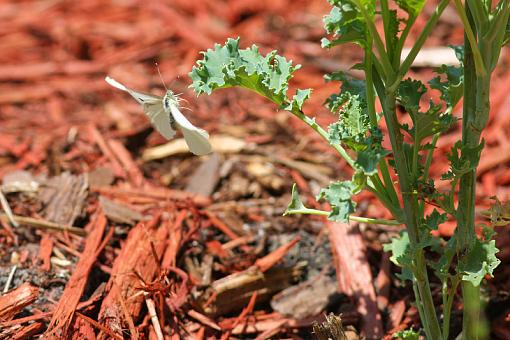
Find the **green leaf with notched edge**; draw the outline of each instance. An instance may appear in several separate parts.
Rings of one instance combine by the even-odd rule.
[[[381,147],[375,147],[373,148],[368,148],[357,153],[357,157],[354,164],[356,168],[360,170],[365,174],[369,176],[377,174],[377,166],[380,160],[386,156],[390,154],[390,152],[386,150]],[[366,144],[369,145],[370,141]],[[372,137],[368,137],[369,140]]]
[[[328,127],[329,142],[333,145],[342,144],[346,146],[357,153],[357,158],[354,165],[356,169],[361,170],[367,175],[372,175],[377,173],[377,165],[380,159],[388,155],[388,151],[384,150],[381,145],[382,139],[382,132],[376,127],[372,127],[369,118],[365,98],[357,94],[352,94],[360,84],[352,82],[345,82],[342,87],[342,92],[338,95],[331,96],[329,100],[330,109],[338,109],[339,120]]]
[[[428,230],[437,230],[439,226],[439,224],[443,223],[447,221],[447,216],[445,213],[441,213],[436,209],[435,209],[424,219],[423,224]]]
[[[329,110],[334,113],[338,113],[339,117],[338,122],[334,123],[329,126],[329,142],[332,144],[344,143],[350,148],[355,151],[360,151],[366,148],[366,137],[371,127],[370,120],[368,113],[365,82],[361,80],[351,79],[340,72],[327,75],[326,81],[342,81],[342,85],[339,94],[334,94],[326,100],[326,104]]]
[[[284,109],[288,111],[298,110],[301,111],[305,101],[310,98],[311,94],[311,89],[306,89],[304,90],[298,89],[293,97],[291,101]]]
[[[422,10],[425,3],[425,0],[395,0],[395,1],[399,7],[405,11],[411,16],[416,17],[421,11]]]
[[[454,199],[455,195],[451,191],[443,192],[436,191],[428,197],[430,201],[435,203],[436,204],[443,210],[447,213],[451,215],[455,215],[456,213],[456,208],[454,203]]]
[[[458,67],[443,65],[434,71],[441,76],[436,77],[429,81],[429,84],[432,89],[440,90],[441,94],[441,99],[446,102],[447,106],[451,109],[459,102],[463,95],[464,79],[464,74],[462,65],[463,61],[464,51],[463,47],[455,46],[449,46],[454,49],[455,53],[462,66]],[[442,80],[442,77],[447,79]]]
[[[417,141],[420,145],[425,138],[440,132],[445,132],[449,130],[457,120],[451,113],[442,113],[440,106],[430,103],[429,109],[425,112],[418,112],[415,114],[410,114],[413,121],[413,128],[411,131],[415,144]]]
[[[365,138],[371,126],[369,118],[364,104],[357,95],[343,95],[348,98],[339,111],[339,121],[330,125],[329,127],[330,143],[332,144],[343,143],[355,151],[365,149]]]
[[[455,242],[456,244],[455,236],[452,236],[446,243],[446,245],[438,249],[435,249],[436,252],[440,254],[439,260],[435,262],[433,261],[428,261],[428,263],[434,271],[436,276],[443,282],[445,282],[451,277],[450,268],[453,259],[456,254]]]
[[[441,242],[439,238],[437,237],[432,236],[429,230],[425,229],[419,229],[419,242],[416,246],[423,249],[428,248],[437,252],[441,249]]]
[[[389,10],[388,15],[389,13],[389,18],[387,26],[388,30],[388,32],[384,35],[389,38],[387,43],[388,45],[387,51],[395,51],[396,53],[396,47],[398,42],[399,24],[400,22],[396,10]]]
[[[204,93],[211,94],[213,90],[236,86],[243,87],[256,92],[264,96],[282,107],[299,108],[303,105],[304,100],[308,98],[311,90],[299,90],[292,101],[287,98],[288,83],[295,71],[300,68],[300,65],[293,66],[291,61],[287,61],[284,57],[278,55],[273,51],[264,56],[260,54],[258,47],[254,45],[246,49],[239,49],[239,38],[235,39],[228,39],[224,46],[216,44],[214,48],[203,52],[203,59],[197,61],[189,75],[193,82],[191,86],[198,95]]]
[[[414,143],[419,144],[427,137],[435,134],[439,132],[445,132],[457,121],[451,114],[441,112],[441,105],[435,105],[430,101],[429,108],[426,112],[420,112],[420,103],[421,97],[425,94],[427,90],[424,84],[417,80],[407,79],[398,86],[397,98],[399,102],[411,116],[413,123],[412,129],[406,124],[402,125],[403,130],[409,133],[412,138]]]
[[[417,113],[420,108],[420,101],[422,97],[427,91],[427,90],[424,84],[418,80],[414,80],[409,78],[400,83],[397,92],[397,99],[401,105],[405,108],[407,112],[412,113]]]
[[[302,202],[299,193],[297,189],[297,185],[294,183],[292,187],[292,193],[291,200],[286,209],[283,215],[284,216],[291,214],[298,211],[302,211],[306,209],[307,209]]]
[[[341,92],[345,93],[349,93],[353,95],[357,94],[366,100],[366,83],[364,80],[352,78],[342,71],[335,72],[329,73],[324,76],[325,81],[328,82],[337,81],[342,83],[341,88]],[[361,67],[365,67],[362,64]]]
[[[402,272],[399,276],[403,281],[408,280],[412,281],[413,277],[412,272],[412,267],[413,259],[410,241],[407,232],[404,231],[400,233],[400,237],[396,237],[392,238],[391,243],[384,244],[384,250],[391,253],[390,260],[396,265],[402,268]]]
[[[462,280],[471,282],[474,286],[478,286],[486,275],[492,276],[494,269],[502,262],[494,255],[500,250],[495,247],[495,239],[488,242],[483,242],[477,239],[476,238],[475,244],[468,254],[465,255],[459,263],[458,269],[463,275]]]
[[[481,212],[483,216],[490,218],[492,226],[494,227],[498,226],[502,227],[510,225],[510,201],[501,202],[497,197],[490,197],[495,200],[488,210]]]
[[[325,77],[326,81],[342,81],[340,93],[334,94],[327,99],[326,103],[331,112],[339,114],[339,120],[335,123],[331,124],[328,129],[329,141],[332,145],[339,144],[343,144],[357,153],[357,158],[355,166],[357,170],[361,170],[367,175],[372,175],[377,173],[377,164],[382,157],[386,156],[388,152],[382,148],[381,144],[382,140],[382,134],[377,127],[372,127],[368,113],[366,97],[366,83],[362,80],[353,79],[347,76],[342,72],[330,73]]]
[[[484,147],[484,140],[483,140],[478,146],[472,147],[466,145],[462,145],[461,141],[456,142],[447,155],[447,157],[450,162],[450,171],[456,176],[461,176],[466,173],[477,168],[481,153]]]
[[[317,198],[317,200],[325,199],[331,206],[332,210],[327,219],[338,222],[347,222],[349,215],[355,211],[356,203],[351,199],[357,186],[350,181],[344,181],[342,182],[336,182],[332,183],[326,188],[322,188]]]
[[[339,93],[332,94],[325,102],[328,109],[333,113],[338,113],[343,120],[350,121],[349,128],[354,127],[354,131],[350,134],[362,133],[370,128],[370,121],[368,113],[366,86],[366,81],[355,79],[346,75],[345,72],[340,71],[327,74],[324,78],[327,82],[336,81],[341,82],[340,91]]]
[[[356,194],[360,192],[366,187],[367,181],[367,175],[361,170],[357,170],[353,175],[351,179],[351,180],[354,185],[353,193]]]
[[[452,48],[454,51],[455,55],[461,66],[463,66],[464,60],[465,50],[463,45],[448,45],[448,47]]]
[[[324,17],[324,26],[327,33],[332,35],[332,39],[323,38],[321,42],[323,48],[330,48],[337,45],[350,42],[363,46],[366,45],[367,34],[368,30],[365,18],[355,2],[350,0],[328,0],[333,7],[329,14]],[[375,2],[372,0],[359,0],[358,2],[363,8],[372,21],[374,17],[375,13]]]

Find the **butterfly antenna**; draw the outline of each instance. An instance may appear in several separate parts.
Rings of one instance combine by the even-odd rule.
[[[171,86],[172,87],[176,87],[174,86],[177,81],[178,80],[182,77],[180,75],[176,75],[178,76],[172,80],[170,84]],[[176,96],[179,96],[183,94],[181,93],[177,94],[173,94]]]
[[[180,102],[183,101],[181,102],[185,102],[189,104],[189,101],[184,98],[178,97],[177,96],[177,100]]]
[[[159,66],[157,62],[155,62],[155,65],[157,69],[157,71],[159,75],[160,79],[162,82],[165,89],[166,90],[168,91],[168,88],[167,88],[162,76],[162,74],[161,74]]]

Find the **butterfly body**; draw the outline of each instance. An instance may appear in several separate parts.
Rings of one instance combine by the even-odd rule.
[[[174,105],[178,106],[179,102],[179,98],[170,90],[167,90],[167,92],[163,98],[163,105],[165,112],[169,113],[169,118],[171,127],[175,130],[177,129],[177,126],[174,118],[171,112],[171,106]]]
[[[116,88],[129,93],[138,103],[142,105],[143,110],[150,120],[152,124],[161,135],[168,139],[174,138],[177,129],[182,132],[186,142],[191,152],[197,155],[204,155],[210,153],[212,149],[208,139],[209,135],[206,131],[196,127],[179,111],[179,97],[170,90],[167,91],[164,97],[139,92],[126,87],[110,77],[104,79],[112,86]]]

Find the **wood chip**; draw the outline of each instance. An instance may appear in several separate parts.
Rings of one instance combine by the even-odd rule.
[[[371,271],[366,256],[366,248],[363,239],[357,226],[345,223],[328,222],[328,227],[330,240],[334,255],[340,291],[344,293],[352,296],[353,300],[357,302],[357,310],[363,318],[363,330],[367,338],[373,339],[383,337],[383,332],[382,319],[377,307],[376,296]]]
[[[131,229],[126,240],[123,244],[121,252],[116,259],[114,264],[108,285],[108,293],[102,302],[99,314],[99,318],[104,326],[110,329],[117,334],[122,334],[123,330],[122,321],[124,318],[118,299],[124,299],[126,303],[127,313],[133,317],[133,319],[137,319],[144,304],[144,298],[140,291],[141,283],[139,277],[148,283],[152,281],[157,273],[159,265],[155,262],[151,248],[151,243],[153,243],[159,260],[162,255],[165,248],[168,231],[166,227],[159,224],[161,214],[159,213],[153,217],[153,219],[147,223],[138,223],[135,227]],[[118,289],[113,289],[113,279],[117,280]]]
[[[23,308],[31,304],[38,298],[39,294],[39,288],[31,285],[30,283],[26,282],[20,286],[7,292],[7,293],[0,295],[0,322],[4,322],[10,320],[17,314],[23,310]]]
[[[276,311],[283,315],[292,317],[297,319],[301,319],[319,314],[324,311],[334,296],[337,292],[338,286],[336,281],[327,275],[320,274],[312,278],[297,285],[288,288],[273,297],[271,301],[271,307]]]
[[[165,144],[144,150],[142,156],[142,160],[145,162],[164,158],[179,154],[189,153],[189,149],[186,144],[184,139],[175,139]],[[216,135],[210,137],[210,142],[212,146],[212,150],[217,153],[223,154],[232,153],[237,153],[244,149],[248,144],[241,139],[224,135]]]
[[[189,180],[185,190],[186,191],[204,196],[210,196],[213,192],[219,181],[220,156],[214,152],[209,158],[205,159],[199,167],[194,171]]]
[[[75,220],[82,214],[88,191],[88,181],[86,175],[80,175],[76,176],[64,171],[61,175],[46,180],[41,183],[40,198],[45,205],[43,214],[48,221],[66,225],[73,225]]]
[[[65,337],[67,334],[71,325],[72,319],[87,284],[87,278],[94,265],[101,250],[103,237],[106,226],[106,218],[100,211],[91,223],[89,228],[91,232],[87,238],[83,252],[81,257],[75,268],[71,277],[67,283],[59,303],[56,308],[50,323],[46,332],[46,336],[53,336],[58,334]]]
[[[3,176],[1,190],[4,193],[13,193],[17,192],[32,193],[36,192],[39,188],[39,183],[35,180],[30,172],[26,171],[15,171],[7,173]]]
[[[254,293],[257,292],[257,302],[260,303],[267,301],[276,293],[290,286],[293,281],[301,275],[306,263],[299,263],[291,268],[273,268],[264,273],[255,268],[241,272],[232,274],[213,282],[207,292],[200,297],[198,301],[206,313],[213,316],[218,315],[223,315],[227,313],[241,309],[247,304]],[[211,296],[215,297],[211,304],[205,304]]]
[[[100,195],[99,200],[100,204],[105,215],[109,220],[119,223],[125,223],[123,224],[133,225],[137,222],[143,219],[143,215],[138,212],[133,210],[127,206],[110,200]]]

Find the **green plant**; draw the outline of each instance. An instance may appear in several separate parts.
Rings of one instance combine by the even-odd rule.
[[[326,130],[319,126],[311,116],[303,112],[303,104],[311,95],[311,89],[297,90],[292,98],[287,97],[288,82],[298,68],[274,51],[263,57],[255,46],[245,49],[239,49],[239,39],[232,39],[205,52],[190,74],[195,92],[211,94],[213,90],[237,86],[256,92],[298,117],[325,139],[355,171],[351,180],[334,182],[322,190],[317,198],[329,201],[331,212],[305,208],[294,186],[287,214],[312,214],[327,215],[330,220],[386,224],[405,224],[405,231],[384,248],[392,253],[391,260],[401,268],[401,280],[411,280],[424,333],[428,339],[448,339],[450,335],[450,317],[453,301],[459,286],[462,290],[464,307],[462,339],[482,339],[487,335],[481,318],[480,285],[485,275],[491,275],[499,261],[495,256],[497,251],[491,232],[485,238],[476,238],[474,221],[476,169],[484,143],[479,136],[488,121],[490,80],[502,47],[510,36],[507,30],[510,7],[510,0],[502,0],[493,8],[490,0],[455,0],[454,5],[465,27],[465,46],[454,47],[461,67],[443,66],[436,70],[439,75],[429,82],[429,88],[440,91],[442,103],[431,103],[423,110],[422,97],[429,89],[419,81],[405,78],[415,58],[450,1],[441,0],[405,59],[401,62],[402,51],[410,31],[423,8],[426,0],[395,0],[393,4],[402,10],[393,9],[387,0],[329,0],[333,10],[323,19],[330,39],[323,38],[322,47],[330,48],[347,43],[354,43],[364,50],[364,60],[355,67],[364,71],[365,80],[351,79],[340,71],[326,75],[325,80],[342,82],[339,93],[331,95],[325,106],[340,119]],[[442,193],[436,190],[429,171],[438,138],[459,122],[451,113],[463,96],[464,100],[462,119],[462,138],[453,146],[449,155],[450,170],[441,177],[450,182],[450,190]],[[351,198],[362,190],[370,190],[394,216],[392,221],[372,219],[353,215],[357,204]],[[442,316],[438,316],[431,292],[428,267],[442,283]],[[448,240],[431,236],[431,232],[449,218],[456,218],[457,226],[454,236]],[[392,150],[382,148],[383,135],[379,126],[382,118],[387,128]],[[401,106],[412,121],[412,125],[404,124],[397,114],[397,105]],[[384,36],[379,35],[374,23],[378,16],[383,20]],[[432,201],[438,208],[426,215],[425,205]],[[425,252],[435,252],[434,261],[425,258]],[[376,113],[376,99],[382,105],[382,114]],[[397,175],[398,181],[394,182],[392,171]]]

